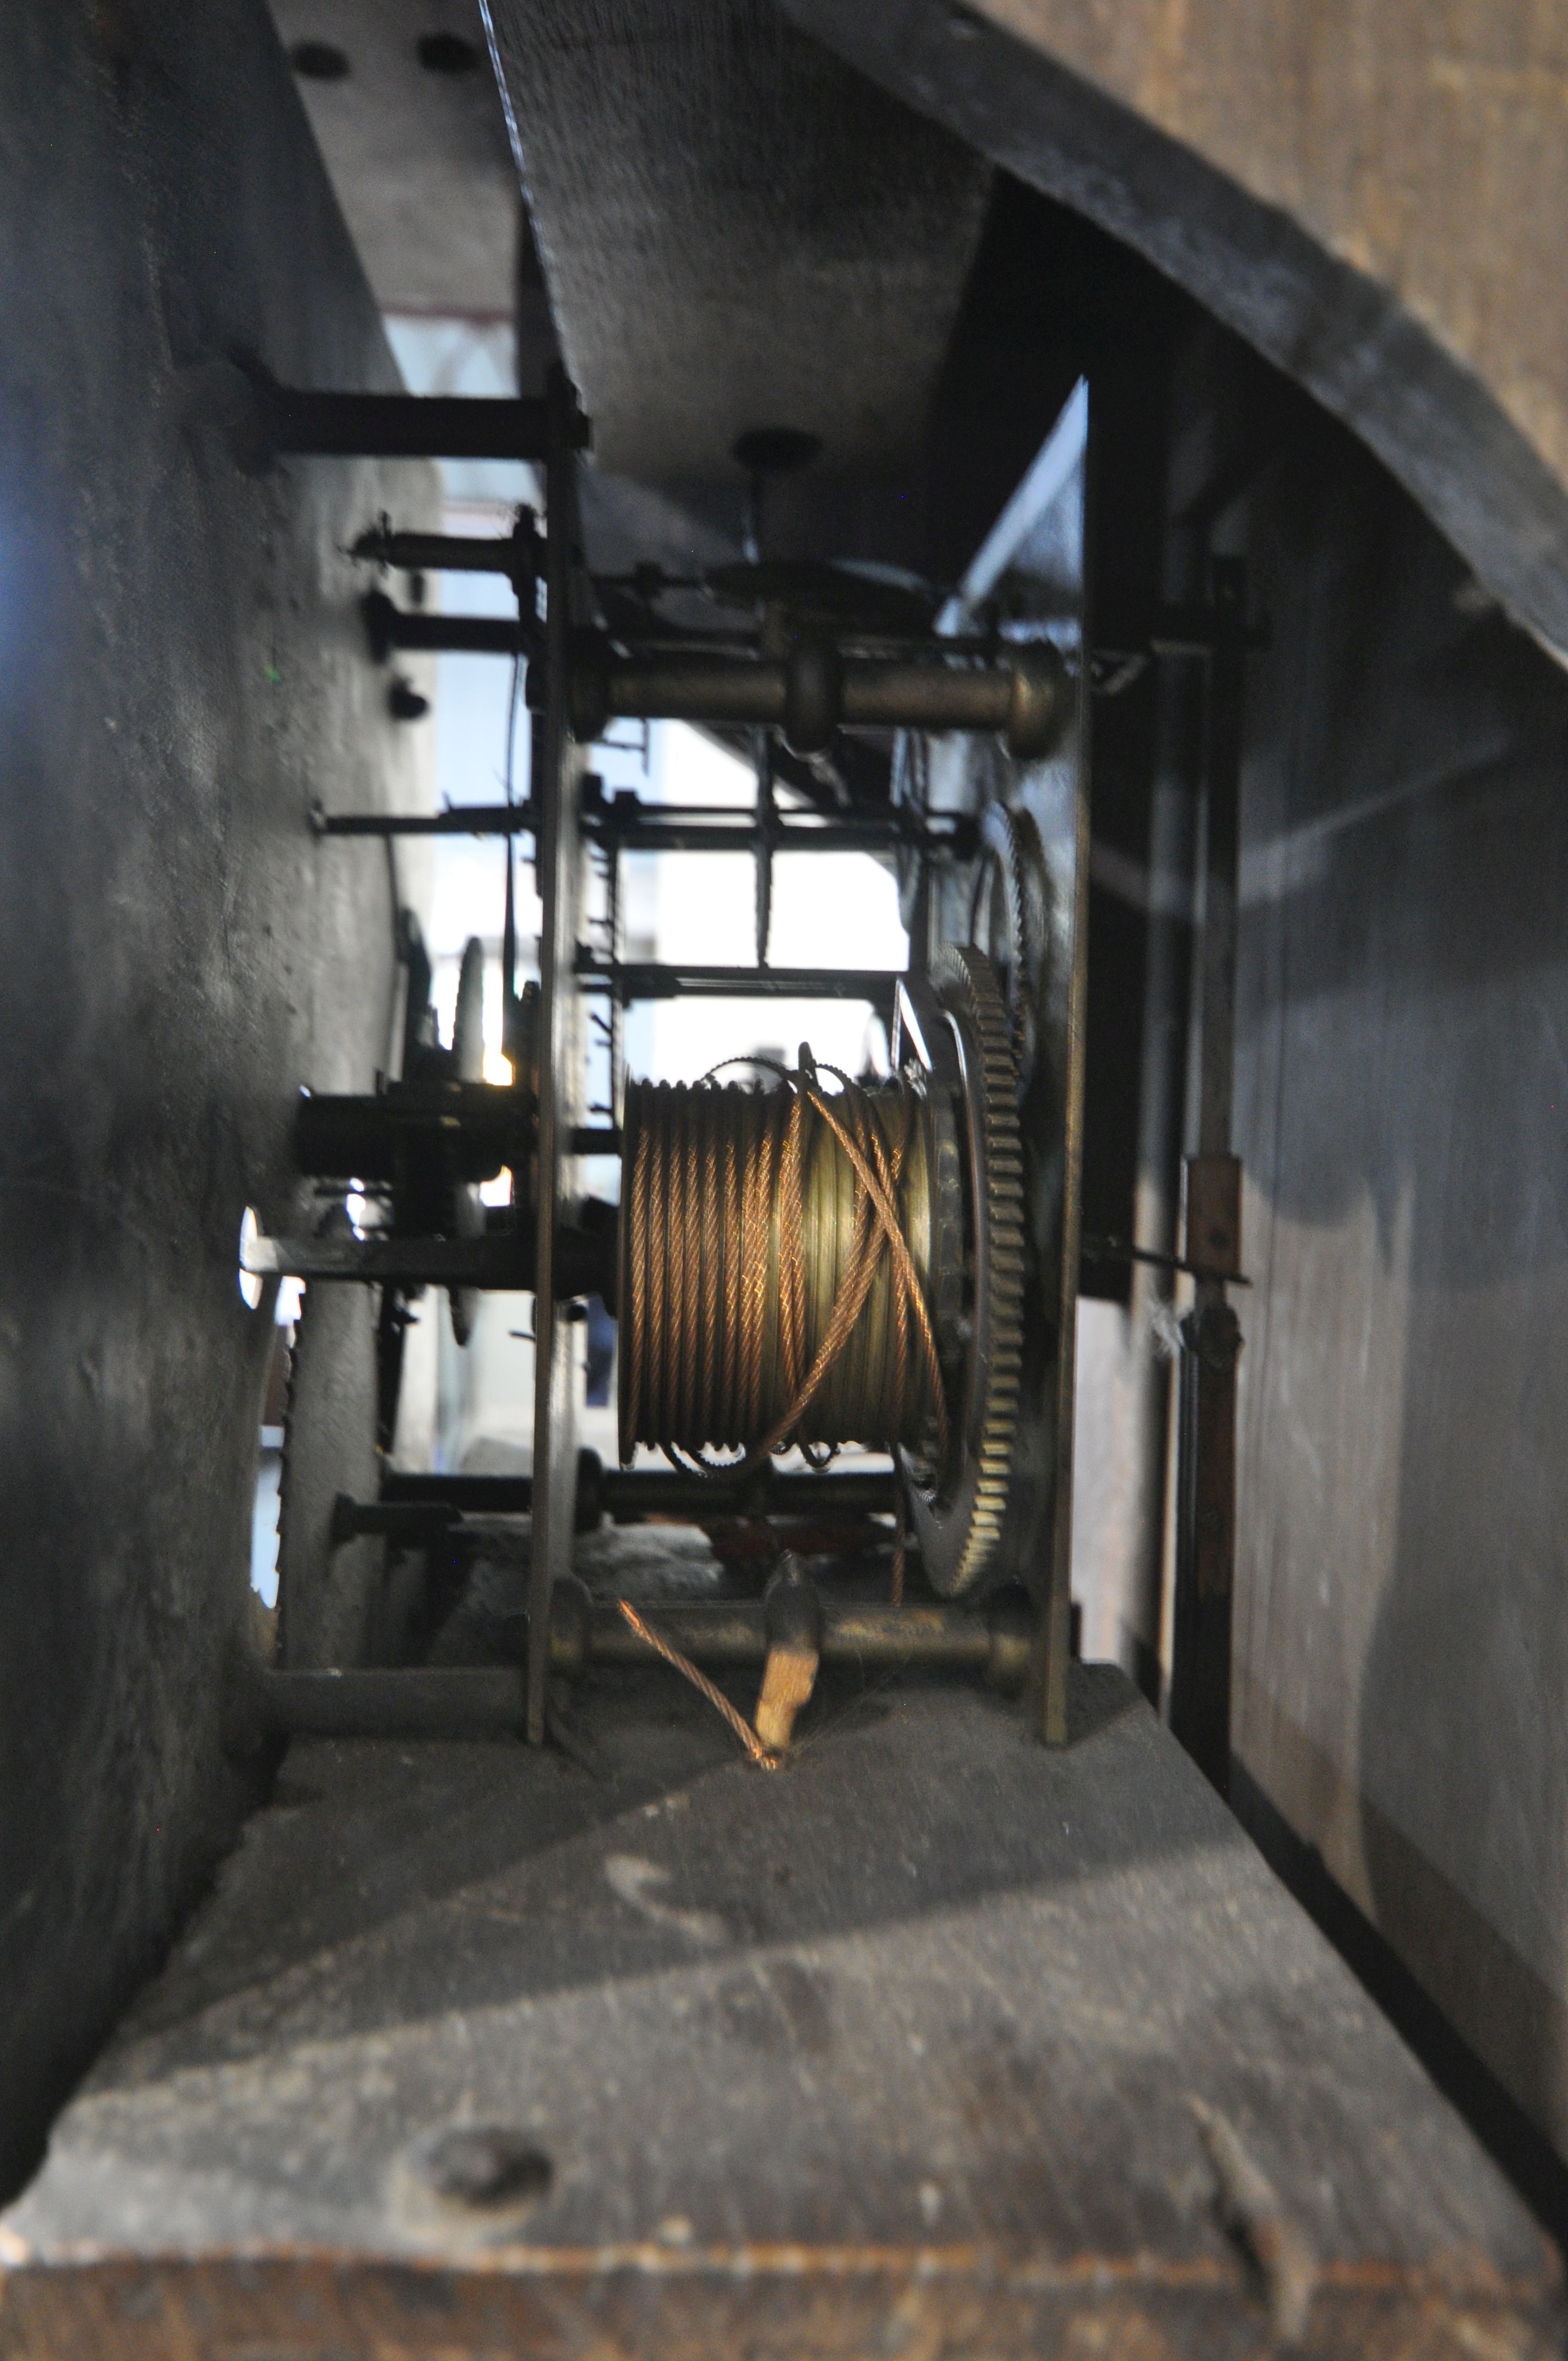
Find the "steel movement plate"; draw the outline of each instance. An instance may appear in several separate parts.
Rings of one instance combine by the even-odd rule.
[[[542,906],[535,1340],[534,1479],[530,1612],[532,1630],[547,1630],[553,1583],[570,1570],[574,1539],[577,1465],[572,1328],[555,1294],[557,1244],[562,1220],[576,1192],[576,1162],[569,1150],[573,1127],[581,1121],[584,1064],[580,1034],[580,996],[575,971],[582,898],[582,850],[578,823],[578,796],[585,756],[571,734],[568,714],[568,659],[579,537],[573,428],[577,404],[570,382],[557,367],[547,387],[547,541],[546,697],[542,727],[535,737],[536,882]],[[528,1736],[532,1744],[543,1742],[547,1650],[529,1653]]]

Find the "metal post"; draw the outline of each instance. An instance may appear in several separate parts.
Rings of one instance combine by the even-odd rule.
[[[278,452],[302,455],[537,460],[545,455],[546,403],[536,399],[457,397],[315,390],[265,382],[258,387],[270,439]],[[580,448],[587,431],[580,416],[573,429]]]
[[[1186,662],[1166,665],[1159,682],[1158,745],[1149,835],[1150,905],[1147,924],[1131,1310],[1134,1332],[1148,1340],[1135,1364],[1133,1451],[1137,1491],[1136,1553],[1124,1610],[1123,1659],[1143,1692],[1157,1708],[1163,1697],[1162,1613],[1166,1564],[1171,1395],[1175,1376],[1165,1355],[1152,1348],[1157,1312],[1169,1312],[1176,1259],[1180,1254],[1180,1179],[1186,1068],[1191,1012],[1192,882],[1195,844],[1195,781],[1201,777],[1207,667]]]
[[[504,1738],[517,1732],[536,1658],[562,1677],[579,1678],[592,1664],[645,1666],[655,1661],[645,1639],[627,1624],[614,1601],[591,1602],[579,1585],[563,1583],[543,1646],[535,1646],[531,1625],[527,1673],[510,1666],[265,1670],[243,1659],[234,1666],[225,1704],[230,1742],[248,1752],[265,1736]],[[825,1602],[819,1644],[822,1661],[863,1671],[913,1669],[983,1677],[1004,1695],[1015,1694],[1026,1674],[1030,1652],[1026,1621],[1003,1596],[985,1613],[949,1605],[893,1607],[880,1603]],[[767,1609],[762,1600],[664,1606],[645,1618],[673,1647],[700,1664],[760,1668],[768,1653]]]
[[[588,950],[579,950],[576,972],[584,982],[609,990],[627,1005],[674,997],[867,1000],[888,1016],[902,970],[743,968],[607,961]]]
[[[798,755],[827,748],[836,729],[899,728],[1002,733],[1017,760],[1038,760],[1050,753],[1070,707],[1070,691],[1060,655],[1049,641],[1010,643],[1003,660],[979,666],[933,659],[886,659],[844,654],[838,648],[803,640],[782,663],[704,647],[621,653],[606,637],[583,633],[573,650],[572,711],[575,724],[588,741],[597,738],[611,718],[676,719],[782,729]]]
[[[466,653],[510,657],[531,656],[536,653],[541,634],[532,618],[479,617],[400,609],[383,591],[372,590],[362,598],[361,608],[372,654],[377,663],[384,663],[391,652]]]
[[[1065,1745],[1068,1735],[1068,1686],[1071,1645],[1071,1561],[1077,1314],[1081,1246],[1081,1180],[1085,1095],[1091,840],[1091,787],[1088,698],[1082,700],[1074,792],[1074,846],[1072,957],[1067,1013],[1060,1273],[1057,1304],[1056,1433],[1057,1451],[1047,1592],[1038,1609],[1035,1648],[1040,1734],[1048,1745]]]
[[[751,731],[756,785],[754,851],[755,865],[755,952],[758,970],[766,969],[771,934],[773,889],[773,862],[777,819],[772,755],[772,734],[763,729]]]
[[[1184,1321],[1178,1483],[1177,1554],[1170,1719],[1173,1731],[1222,1794],[1228,1788],[1235,1501],[1236,1401],[1240,1328],[1226,1294],[1226,1276],[1199,1280],[1194,1309]],[[1240,777],[1245,647],[1245,569],[1240,559],[1214,560],[1212,589],[1217,627],[1209,663],[1205,774],[1204,916],[1201,951],[1200,1110],[1198,1153],[1186,1163],[1186,1259],[1227,1276],[1239,1274],[1241,1167],[1232,1151]]]
[[[601,1513],[619,1522],[635,1522],[648,1517],[683,1515],[694,1520],[732,1516],[826,1521],[892,1512],[898,1483],[891,1470],[810,1475],[781,1473],[768,1461],[737,1477],[662,1469],[600,1469],[590,1460],[578,1477],[585,1528]],[[378,1502],[357,1502],[339,1497],[346,1534],[392,1530],[389,1521],[407,1510],[438,1510],[443,1516],[529,1514],[532,1506],[532,1479],[525,1476],[470,1476],[439,1473],[388,1471]]]
[[[613,966],[621,957],[621,873],[620,843],[612,834],[601,845],[606,864],[608,956]],[[609,1079],[606,1104],[611,1122],[619,1126],[622,1113],[620,1087],[623,1061],[623,1003],[617,994],[609,994]]]

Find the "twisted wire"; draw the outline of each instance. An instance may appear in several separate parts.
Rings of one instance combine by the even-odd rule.
[[[629,1626],[648,1646],[689,1682],[724,1719],[758,1768],[776,1769],[780,1758],[763,1743],[753,1726],[750,1724],[718,1686],[638,1612],[627,1599],[617,1600],[619,1610]]]

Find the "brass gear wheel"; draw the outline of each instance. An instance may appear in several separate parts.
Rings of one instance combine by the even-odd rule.
[[[968,1260],[971,1275],[961,1389],[948,1463],[933,1484],[904,1457],[907,1498],[927,1577],[940,1596],[970,1592],[997,1572],[1020,1396],[1025,1269],[1023,1159],[1016,1109],[1017,1080],[1006,1008],[992,961],[975,949],[949,945],[938,953],[929,971],[928,1035],[945,1030],[953,1053],[955,1093],[964,1113],[959,1155],[967,1164]],[[947,1058],[932,1040],[934,1086],[942,1082]]]

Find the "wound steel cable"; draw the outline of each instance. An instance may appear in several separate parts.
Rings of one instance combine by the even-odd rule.
[[[620,1428],[623,1456],[641,1442],[694,1458],[715,1447],[757,1460],[794,1442],[807,1449],[854,1441],[879,1448],[947,1442],[947,1407],[926,1288],[932,1237],[928,1131],[923,1097],[905,1077],[866,1087],[847,1082],[830,1096],[810,1072],[766,1091],[733,1084],[628,1084],[626,1103],[626,1225],[622,1253]]]

